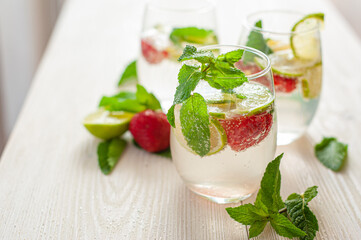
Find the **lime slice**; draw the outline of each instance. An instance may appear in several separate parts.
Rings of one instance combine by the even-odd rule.
[[[272,51],[275,52],[279,51],[286,50],[290,49],[290,45],[284,42],[284,41],[268,39],[267,42],[268,47],[271,48]]]
[[[104,139],[108,139],[119,136],[128,130],[129,123],[134,114],[126,112],[111,112],[101,109],[96,112],[91,114],[84,118],[83,124],[87,129],[90,133],[99,138]]]
[[[245,83],[240,87],[238,88],[237,93],[240,92],[247,97],[244,99],[238,99],[236,109],[230,111],[233,113],[247,115],[252,115],[264,111],[272,105],[274,101],[274,97],[267,87],[257,83]]]
[[[318,63],[314,67],[308,68],[304,76],[302,77],[301,82],[303,97],[306,98],[311,99],[316,98],[320,95],[322,84],[322,63]]]
[[[207,156],[214,154],[222,150],[226,144],[227,142],[227,136],[223,128],[219,122],[218,120],[211,118],[210,121],[210,150]],[[180,111],[181,105],[176,105],[174,109],[175,119],[175,126],[177,127],[172,129],[179,143],[186,149],[191,152],[195,154],[193,150],[188,146],[186,141],[183,135],[181,130],[180,117]]]
[[[309,59],[318,60],[321,58],[320,53],[321,53],[320,46],[320,41],[319,36],[317,31],[310,31],[313,29],[317,29],[320,25],[323,26],[324,20],[324,13],[316,13],[307,15],[295,24],[292,29],[292,34],[290,39],[290,43],[293,53],[296,58],[305,59]]]

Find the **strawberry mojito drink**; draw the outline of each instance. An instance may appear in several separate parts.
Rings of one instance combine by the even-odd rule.
[[[172,127],[171,136],[171,147],[172,157],[179,174],[190,190],[211,200],[218,203],[238,202],[248,197],[256,191],[265,168],[274,155],[276,147],[277,126],[276,122],[273,83],[269,60],[266,55],[254,49],[238,46],[224,46],[220,45],[197,49],[191,46],[186,46],[180,60],[185,61],[180,70],[178,79],[179,83],[175,95],[173,105],[169,110],[167,116]],[[248,64],[252,64],[256,58],[266,66],[264,69],[250,75],[246,75],[236,67],[245,57],[249,59]]]
[[[267,54],[271,61],[271,65],[272,69],[277,100],[277,108],[279,120],[278,135],[278,144],[282,145],[290,143],[302,135],[310,124],[316,111],[318,105],[322,84],[322,61],[320,37],[320,33],[319,29],[323,22],[324,15],[322,13],[310,14],[305,16],[301,14],[287,11],[265,11],[252,14],[248,17],[243,29],[240,43],[258,49]],[[262,63],[255,61],[254,66],[241,68],[247,72],[258,71],[265,67]]]
[[[206,0],[196,1],[179,1],[181,2],[170,1],[152,0],[147,6],[145,11],[143,27],[141,38],[141,51],[140,56],[137,62],[138,75],[141,83],[143,85],[152,92],[156,94],[159,99],[169,107],[177,85],[176,78],[181,64],[176,60],[181,56],[183,48],[188,44],[199,46],[210,45],[218,43],[216,32],[216,22],[215,9],[213,4]],[[168,92],[163,90],[168,88]]]

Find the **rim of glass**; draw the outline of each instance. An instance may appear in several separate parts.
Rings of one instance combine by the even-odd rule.
[[[271,64],[270,60],[267,55],[260,51],[256,49],[249,47],[241,45],[225,45],[219,44],[217,45],[211,45],[200,47],[199,46],[198,50],[210,50],[224,47],[225,48],[229,48],[242,49],[246,51],[250,52],[263,58],[266,62],[266,67],[260,71],[256,73],[250,75],[246,75],[246,77],[250,80],[256,79],[263,76],[269,72],[271,68]]]
[[[187,12],[192,13],[197,13],[208,12],[214,9],[215,7],[215,5],[213,1],[209,0],[202,0],[205,4],[199,7],[190,7],[180,8],[163,6],[163,5],[158,2],[161,0],[150,0],[149,2],[148,0],[147,7],[149,9],[154,9],[165,12],[183,13]]]
[[[278,9],[275,9],[271,10],[265,10],[257,11],[247,15],[244,20],[243,24],[246,28],[254,30],[260,32],[273,34],[284,35],[288,35],[303,34],[316,31],[320,29],[320,27],[318,26],[305,30],[301,31],[294,32],[292,31],[274,31],[256,27],[253,25],[255,24],[250,22],[250,18],[254,17],[254,16],[263,14],[268,13],[272,13],[277,14],[281,13],[282,14],[287,14],[298,15],[300,16],[300,20],[308,14],[306,14],[301,12],[290,10]]]

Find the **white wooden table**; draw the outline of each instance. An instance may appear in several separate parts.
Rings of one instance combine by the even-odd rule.
[[[186,189],[170,160],[146,153],[130,145],[111,175],[105,177],[98,168],[96,150],[98,142],[80,125],[83,117],[94,110],[101,96],[114,93],[118,77],[125,64],[137,56],[139,49],[139,35],[144,2],[140,0],[69,0],[64,8],[47,50],[40,65],[21,114],[0,160],[0,239],[247,239],[247,228],[229,218],[225,210],[226,205],[217,205],[197,196]],[[267,1],[247,1],[227,0],[218,2],[219,23],[221,42],[233,44],[238,40],[241,19],[249,12],[262,8],[294,8],[307,12],[323,11],[326,15],[326,29],[323,34],[324,64],[324,89],[318,112],[307,134],[291,145],[278,148],[277,153],[286,152],[281,166],[282,180],[281,192],[284,198],[293,192],[301,192],[311,185],[319,185],[319,196],[309,204],[319,220],[320,229],[316,239],[361,239],[361,93],[361,45],[355,34],[333,6],[328,1],[303,1],[298,5],[289,0]],[[324,136],[336,136],[340,140],[349,144],[349,155],[347,164],[341,172],[335,173],[327,169],[316,160],[313,154],[313,146]],[[280,239],[268,225],[265,232],[258,239]]]

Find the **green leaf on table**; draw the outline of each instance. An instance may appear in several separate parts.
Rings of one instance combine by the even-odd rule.
[[[262,21],[260,20],[255,23],[255,27],[259,29],[255,30],[252,30],[249,35],[248,38],[246,45],[246,46],[254,48],[258,50],[259,50],[267,55],[271,54],[273,52],[268,46],[265,39],[264,39],[263,35],[260,31],[262,28]],[[251,53],[247,52],[244,55],[243,61],[246,63],[248,62],[252,62],[255,55]]]
[[[239,222],[245,225],[250,225],[256,222],[257,221],[263,221],[267,219],[268,215],[268,214],[261,209],[251,204],[245,204],[237,207],[231,208],[232,207],[226,208],[226,210],[231,217],[232,218],[238,222]]]
[[[210,124],[209,115],[207,111],[207,105],[203,97],[199,93],[195,93],[185,101],[182,106],[180,110],[180,121],[183,134],[186,140],[189,147],[200,156],[205,156],[210,150]]]
[[[148,93],[147,91],[142,85],[138,84],[137,85],[136,98],[140,104],[142,104],[148,109],[154,110],[158,110],[161,109],[161,105],[159,101],[152,93]]]
[[[139,112],[146,110],[146,106],[140,103],[136,99],[132,99],[120,98],[112,96],[111,97],[103,96],[99,104],[99,107],[104,107],[106,110],[111,111],[124,111],[136,113]]]
[[[112,170],[113,170],[125,148],[127,144],[125,140],[117,138],[114,138],[109,140],[101,142],[98,146],[97,152],[98,156],[98,161],[101,171],[106,175],[110,174]]]
[[[287,208],[287,212],[293,224],[300,229],[304,231],[308,235],[301,237],[301,240],[314,240],[316,233],[319,229],[317,220],[315,216],[312,212],[307,205],[309,201],[311,201],[317,194],[317,186],[314,186],[307,189],[304,193],[300,195],[301,194],[294,193],[289,196],[285,202]]]
[[[134,81],[138,81],[137,71],[136,64],[136,60],[134,60],[127,66],[122,74],[120,79],[118,83],[118,87],[119,86],[127,82]]]
[[[280,195],[281,176],[279,168],[280,162],[283,156],[283,152],[271,162],[268,165],[261,181],[261,187],[258,193],[260,196],[260,201],[266,206],[268,211],[276,213],[285,206]]]
[[[175,45],[179,45],[184,42],[191,43],[206,45],[215,44],[218,42],[217,37],[214,32],[213,30],[209,30],[195,27],[185,27],[183,28],[174,28],[171,33],[170,35],[170,39]]]
[[[214,61],[216,59],[211,51],[198,51],[196,47],[189,45],[187,45],[183,50],[183,52],[181,56],[179,57],[178,61],[182,61],[194,59],[201,63],[210,63]]]
[[[289,238],[297,237],[301,237],[306,236],[306,233],[302,231],[302,230],[298,228],[286,217],[281,214],[277,213],[278,214],[273,214],[271,215],[271,219],[270,221],[271,225],[277,233],[278,235],[283,236]]]
[[[255,222],[251,224],[249,231],[249,237],[252,238],[257,236],[260,235],[263,231],[268,221],[269,220],[264,220],[260,221],[255,221]]]
[[[330,169],[334,171],[339,171],[343,165],[346,159],[347,155],[347,153],[348,145],[340,142],[335,138],[333,137],[324,137],[321,143],[320,143],[315,146],[315,154],[316,156],[323,165]]]

